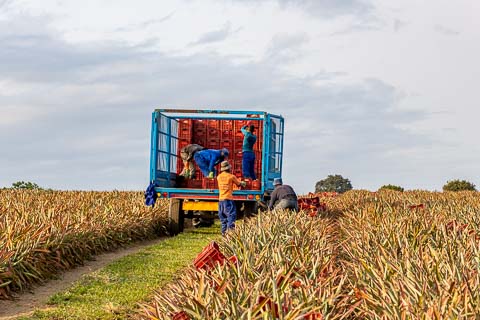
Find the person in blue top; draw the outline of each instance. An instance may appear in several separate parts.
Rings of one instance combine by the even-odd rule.
[[[224,148],[220,150],[209,149],[205,149],[198,151],[194,154],[194,159],[196,163],[199,167],[205,177],[212,178],[216,175],[216,171],[215,166],[223,161],[228,157],[229,153],[228,149]]]
[[[255,126],[250,123],[245,126],[241,128],[241,132],[243,133],[244,137],[242,149],[242,170],[243,178],[246,179],[251,178],[249,179],[256,180],[256,178],[254,166],[255,162],[255,154],[253,150],[253,147],[256,142],[257,138],[254,134]]]

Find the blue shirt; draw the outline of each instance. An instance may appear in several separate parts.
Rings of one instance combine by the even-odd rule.
[[[214,167],[224,159],[221,155],[221,150],[205,149],[203,150],[196,152],[209,164],[208,168],[209,172],[213,172],[214,171]]]
[[[244,136],[242,151],[249,151],[253,152],[253,147],[257,139],[256,135],[253,134],[245,129],[245,127],[242,127],[241,130]]]

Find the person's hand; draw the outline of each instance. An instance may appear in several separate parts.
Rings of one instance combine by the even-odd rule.
[[[242,187],[246,187],[247,183],[245,181],[241,181],[240,184]]]
[[[210,172],[208,176],[208,178],[209,178],[213,179],[214,177],[214,172]]]

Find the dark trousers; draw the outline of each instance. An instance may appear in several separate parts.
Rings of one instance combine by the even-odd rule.
[[[253,180],[256,180],[255,169],[254,171],[255,160],[255,156],[254,152],[248,151],[243,151],[242,156],[242,170],[243,178],[249,178]]]
[[[194,154],[194,159],[196,163],[205,177],[208,177],[209,175],[209,167],[210,163],[209,160],[204,158],[198,152]]]
[[[218,213],[221,223],[221,228],[222,236],[226,231],[230,229],[234,229],[235,227],[236,215],[236,208],[235,204],[233,200],[223,200],[219,201],[219,209]]]

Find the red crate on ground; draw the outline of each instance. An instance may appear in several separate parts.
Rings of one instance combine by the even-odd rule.
[[[213,240],[208,246],[204,248],[200,254],[196,257],[193,263],[197,269],[202,269],[207,270],[213,267],[217,264],[223,265],[225,258],[225,256],[220,252],[218,244]]]
[[[188,314],[184,311],[180,311],[180,312],[175,313],[172,318],[172,320],[189,320],[191,319]]]

